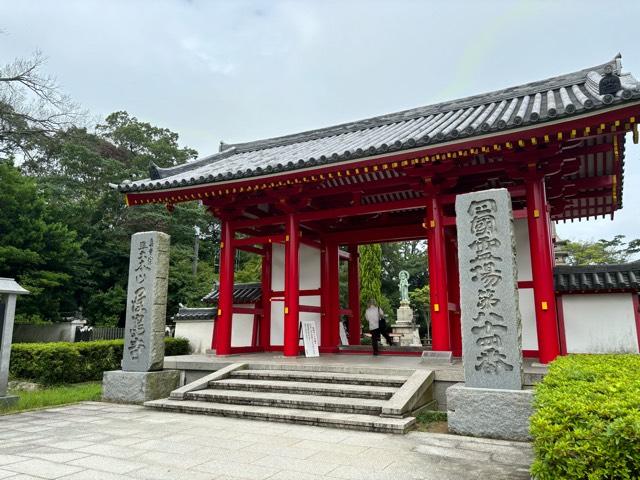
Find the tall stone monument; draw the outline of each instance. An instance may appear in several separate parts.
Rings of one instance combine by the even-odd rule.
[[[29,292],[23,288],[12,278],[8,278],[0,277],[0,406],[9,406],[18,402],[18,397],[14,395],[8,395],[8,378],[15,312],[16,301],[17,295],[28,294]]]
[[[107,400],[131,403],[136,403],[168,396],[171,391],[177,387],[180,372],[169,370],[162,370],[164,359],[164,340],[166,321],[166,308],[169,266],[169,235],[159,232],[143,232],[132,235],[130,258],[122,370],[105,372],[103,378],[103,398]]]
[[[507,189],[496,189],[460,195],[455,199],[458,246],[463,361],[465,383],[456,385],[447,389],[447,406],[450,412],[448,418],[450,430],[462,434],[524,440],[528,437],[528,421],[531,411],[531,392],[522,390],[522,359],[521,320],[518,301],[516,252],[511,199]]]
[[[420,340],[418,327],[415,325],[413,311],[410,305],[408,294],[408,285],[409,273],[403,270],[399,272],[400,307],[397,310],[396,322],[392,328],[393,335],[398,336],[400,346],[422,346]]]

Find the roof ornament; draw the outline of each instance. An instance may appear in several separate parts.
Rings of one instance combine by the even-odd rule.
[[[150,161],[148,169],[149,171],[149,175],[151,180],[157,180],[161,178],[159,167],[152,161]]]
[[[587,86],[592,89],[600,95],[615,95],[621,88],[621,82],[619,77],[612,64],[606,64],[603,69],[604,76],[595,71],[592,71],[587,74]]]

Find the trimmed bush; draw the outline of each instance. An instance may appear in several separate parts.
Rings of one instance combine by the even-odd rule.
[[[10,365],[10,373],[13,377],[30,379],[47,385],[65,383],[75,383],[101,379],[104,371],[121,369],[120,363],[122,359],[124,340],[108,340],[73,343],[62,342],[46,343],[18,343],[12,345]],[[165,337],[165,356],[189,354],[188,339]]]
[[[536,388],[534,404],[535,412],[531,420],[531,432],[534,439],[535,460],[532,466],[532,474],[537,480],[582,479],[594,480],[640,479],[640,355],[575,355],[559,358],[551,364],[548,374]]]

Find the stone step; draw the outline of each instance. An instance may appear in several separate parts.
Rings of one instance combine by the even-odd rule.
[[[192,413],[255,419],[267,421],[294,423],[337,428],[401,434],[406,433],[415,423],[415,417],[395,418],[384,418],[380,416],[316,411],[299,409],[226,404],[188,400],[175,400],[163,399],[147,402],[143,405],[147,407],[186,413]]]
[[[269,392],[240,391],[215,389],[206,389],[190,392],[185,395],[185,400],[191,400],[218,403],[297,409],[312,410],[327,412],[353,413],[373,415],[380,415],[385,400],[381,400],[357,398],[307,395]]]
[[[400,387],[406,382],[407,377],[389,375],[357,374],[330,372],[300,371],[302,370],[237,370],[230,373],[231,378],[238,378],[262,380],[275,380],[305,382],[359,385],[383,386],[392,387]]]
[[[385,346],[379,345],[379,351],[382,352],[397,353],[401,354],[406,353],[421,353],[425,351],[430,351],[430,348],[422,346],[402,346],[394,344],[390,346],[386,345]],[[342,345],[337,348],[342,352],[361,352],[372,353],[372,345]]]
[[[365,398],[387,400],[397,391],[397,387],[374,386],[366,385],[337,384],[317,382],[305,382],[270,380],[249,379],[235,378],[228,378],[209,382],[209,389],[216,389],[250,391],[271,392],[297,394],[312,394],[322,396],[347,397],[354,398]]]

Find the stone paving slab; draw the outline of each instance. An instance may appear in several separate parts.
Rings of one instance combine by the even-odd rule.
[[[348,479],[399,480],[466,480],[488,478],[495,480],[530,480],[528,470],[532,457],[530,444],[439,434],[412,432],[403,436],[289,424],[275,424],[252,420],[192,415],[157,411],[135,406],[86,402],[81,404],[33,412],[0,416],[0,479],[125,480],[139,479],[158,480],[263,480],[327,480]],[[22,430],[43,426],[54,422],[56,427],[28,432]],[[78,416],[86,417],[78,422]]]

